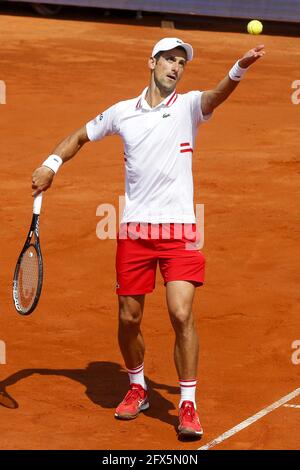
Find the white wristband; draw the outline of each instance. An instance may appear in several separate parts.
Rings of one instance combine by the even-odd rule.
[[[230,73],[228,73],[231,80],[236,81],[240,81],[243,77],[247,70],[247,68],[243,68],[238,65],[239,61],[237,61],[233,66],[229,72]]]
[[[52,154],[43,162],[42,166],[45,166],[52,170],[55,173],[57,173],[58,169],[59,169],[63,162],[60,156],[53,154]]]

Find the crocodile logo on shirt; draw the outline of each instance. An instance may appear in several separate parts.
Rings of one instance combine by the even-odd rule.
[[[164,113],[162,117],[165,118],[169,117],[171,115],[168,113]]]

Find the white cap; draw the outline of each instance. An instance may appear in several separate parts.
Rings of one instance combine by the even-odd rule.
[[[163,51],[167,51],[177,47],[183,47],[186,52],[187,56],[187,60],[190,61],[193,59],[193,49],[191,45],[187,43],[185,43],[181,40],[177,38],[164,38],[155,44],[155,45],[152,52],[152,57],[154,57],[158,52]]]

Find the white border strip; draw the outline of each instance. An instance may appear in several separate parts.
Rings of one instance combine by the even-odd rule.
[[[284,407],[295,408],[299,408],[300,410],[300,405],[292,404],[285,404]]]
[[[300,388],[297,388],[292,392],[265,408],[260,411],[224,433],[215,439],[197,449],[198,450],[207,450],[219,444],[247,427],[263,417],[286,403],[300,394]]]

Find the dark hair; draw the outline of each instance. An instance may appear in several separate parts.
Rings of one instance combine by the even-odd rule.
[[[158,61],[162,53],[162,51],[160,51],[156,54],[155,54],[154,58]]]

